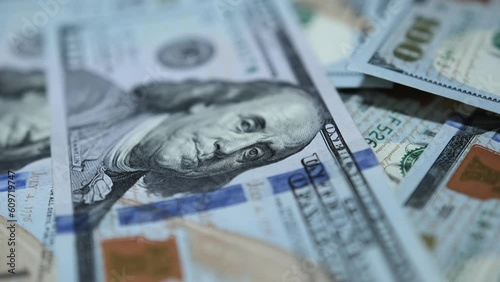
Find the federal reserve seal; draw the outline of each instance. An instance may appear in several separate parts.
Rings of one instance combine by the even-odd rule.
[[[415,149],[414,149],[406,153],[401,160],[400,165],[401,173],[404,177],[406,175],[417,160],[424,151],[426,147],[420,147]]]
[[[188,38],[183,38],[167,44],[160,49],[158,53],[158,58],[161,63],[167,67],[172,68],[182,69],[195,67],[206,63],[214,54],[215,49],[212,43],[205,39],[190,37]]]

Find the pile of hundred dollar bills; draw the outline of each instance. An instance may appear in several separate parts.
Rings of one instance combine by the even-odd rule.
[[[500,0],[105,0],[0,0],[0,281],[168,281],[172,282],[441,281],[500,281],[500,12]]]

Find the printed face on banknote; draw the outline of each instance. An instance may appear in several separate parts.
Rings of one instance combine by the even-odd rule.
[[[22,72],[8,69],[0,71],[0,171],[5,171],[9,169],[18,169],[33,161],[49,156],[50,116],[48,102],[45,95],[43,76],[40,72]]]
[[[373,281],[379,276],[378,265],[382,265],[383,277],[393,277],[395,281],[433,281],[434,271],[425,265],[424,254],[391,200],[384,176],[372,151],[360,135],[337,94],[308,51],[288,1],[244,1],[234,6],[215,5],[211,2],[198,2],[159,11],[146,18],[128,18],[85,20],[61,23],[51,33],[50,93],[54,109],[52,139],[55,193],[59,199],[56,203],[56,227],[61,248],[57,249],[59,275],[63,281],[102,281],[117,269],[128,275],[153,277],[154,272],[145,259],[138,268],[133,252],[124,253],[137,241],[138,251],[144,246],[157,253],[172,234],[182,244],[184,235],[166,227],[175,218],[196,218],[207,224],[263,240],[308,258],[315,258],[338,281]],[[207,264],[189,256],[197,250],[178,245],[184,281],[236,281],[242,277],[198,279],[189,275]],[[121,239],[132,243],[105,248]],[[144,244],[143,237],[155,242],[152,248]],[[99,256],[105,253],[114,258],[112,262]]]
[[[282,160],[300,151],[312,141],[320,130],[327,114],[321,102],[302,88],[286,83],[266,81],[234,82],[215,81],[151,82],[131,87],[131,91],[124,91],[113,82],[86,71],[77,71],[68,77],[84,80],[84,84],[94,86],[83,99],[68,99],[69,108],[79,109],[78,113],[70,113],[69,118],[74,121],[71,131],[73,201],[83,208],[95,205],[104,205],[108,208],[138,180],[142,179],[143,187],[150,192],[166,197],[180,193],[197,193],[211,191],[221,188],[235,177],[248,170]],[[116,113],[104,112],[108,119],[104,126],[99,115],[91,115],[96,108],[119,104],[123,97],[133,97],[125,103],[132,106]],[[77,87],[69,95],[79,95],[81,87]],[[103,209],[94,209],[100,212],[98,218],[104,216]]]
[[[306,145],[317,133],[322,122],[317,113],[318,105],[301,90],[292,86],[281,86],[261,82],[261,93],[249,94],[254,91],[255,83],[250,83],[238,85],[230,84],[223,88],[223,83],[218,91],[229,91],[235,93],[249,91],[236,96],[235,101],[222,105],[214,105],[165,119],[146,134],[132,150],[130,156],[130,164],[134,169],[174,174],[181,177],[196,178],[246,169],[280,160]],[[200,91],[195,86],[190,91]],[[163,91],[168,95],[168,87]]]

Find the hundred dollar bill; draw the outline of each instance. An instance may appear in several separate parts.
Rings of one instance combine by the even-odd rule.
[[[364,1],[334,0],[325,1],[319,0],[295,0],[295,7],[307,39],[320,63],[325,66],[328,75],[335,87],[340,88],[376,87],[387,88],[392,87],[392,83],[386,80],[382,80],[362,73],[348,70],[347,66],[354,51],[367,40],[372,29],[379,26],[385,19],[387,7],[397,1]]]
[[[366,90],[342,91],[341,95],[346,107],[367,143],[371,146],[390,180],[393,189],[396,189],[401,180],[405,177],[416,161],[437,133],[452,112],[453,104],[450,100],[404,87],[399,86],[392,90]]]
[[[405,1],[402,10],[393,16],[391,23],[385,32],[369,43],[357,53],[350,68],[359,71],[456,100],[477,107],[498,113],[500,113],[500,80],[498,76],[500,69],[500,19],[498,15],[500,8],[500,0],[484,1],[448,1],[442,0],[420,1]]]
[[[42,53],[42,34],[36,30],[26,36],[22,31],[22,19],[37,10],[33,5],[26,5],[0,4],[1,9],[0,16],[0,128],[0,174],[4,174],[9,171],[16,171],[25,167],[34,162],[50,157],[50,114],[48,101],[46,97],[45,88],[44,63]]]
[[[309,52],[287,1],[252,1],[230,2],[225,8],[208,1],[200,1],[195,5],[164,9],[144,17],[66,22],[51,31],[50,97],[54,108],[52,150],[56,212],[58,278],[64,281],[102,281],[130,277],[139,280],[228,281],[262,281],[241,268],[215,268],[218,258],[198,251],[190,242],[168,226],[173,219],[181,218],[260,241],[295,255],[324,270],[336,281],[435,281],[439,279],[428,257],[394,201],[386,179],[372,151],[356,129],[339,96]],[[314,281],[311,273],[296,272],[304,266],[291,264],[289,271],[277,274],[284,280]],[[248,255],[243,251],[232,254],[240,257]]]
[[[46,1],[9,1],[0,3],[0,255],[0,281],[55,281],[55,272],[52,257],[54,238],[54,196],[52,188],[52,179],[50,153],[50,113],[48,100],[46,96],[45,65],[45,30],[51,22],[62,15],[107,14],[135,10],[147,11],[153,7],[154,1],[139,2],[106,1],[106,7],[89,2],[44,0]]]
[[[95,14],[108,15],[119,12],[123,13],[140,8],[144,11],[148,11],[157,5],[154,1],[139,2],[143,4],[129,5],[121,1],[106,1],[106,5],[89,2],[85,4],[77,3],[67,3],[63,1],[48,0],[39,2],[27,1],[0,3],[0,140],[0,174],[21,169],[30,170],[26,166],[40,160],[50,158],[50,115],[49,106],[46,95],[44,48],[45,43],[44,32],[48,25],[58,17],[78,14],[91,15]]]
[[[448,281],[498,281],[500,277],[500,246],[499,242],[500,226],[499,218],[500,212],[500,117],[494,114],[478,111],[466,120],[454,119],[447,122],[434,140],[428,147],[398,190],[399,198],[404,205],[422,239],[437,260],[438,265],[444,272]]]

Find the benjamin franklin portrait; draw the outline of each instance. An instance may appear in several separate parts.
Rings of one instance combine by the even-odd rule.
[[[71,85],[71,89],[66,89],[67,96],[71,182],[76,213],[84,214],[91,226],[95,226],[117,200],[137,182],[147,191],[166,198],[181,193],[205,193],[221,188],[235,177],[243,172],[280,161],[302,150],[314,139],[327,117],[327,112],[318,97],[292,84],[266,81],[235,82],[190,80],[177,82],[153,81],[124,90],[107,80],[86,71],[75,71],[67,74],[67,85]]]
[[[43,72],[35,70],[33,71],[22,71],[14,69],[0,69],[0,174],[6,173],[9,169],[15,171],[20,169],[31,163],[44,158],[50,157],[50,114],[48,102],[45,93],[45,82]]]

